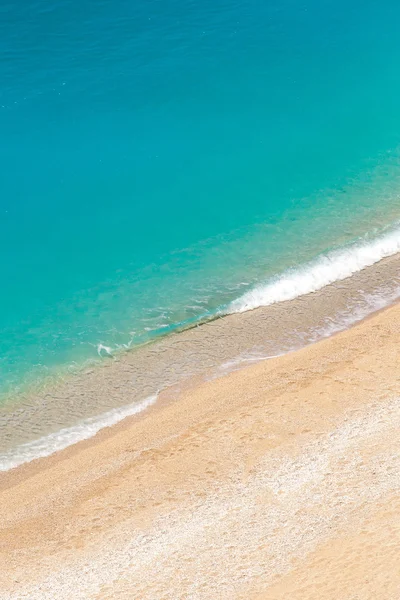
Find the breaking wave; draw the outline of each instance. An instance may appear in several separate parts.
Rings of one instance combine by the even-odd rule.
[[[400,227],[398,226],[372,240],[359,240],[351,245],[322,255],[300,267],[287,270],[262,285],[257,286],[232,302],[228,305],[227,313],[238,313],[284,301],[292,300],[303,295],[315,292],[332,283],[343,280],[360,271],[378,262],[382,259],[400,252]]]

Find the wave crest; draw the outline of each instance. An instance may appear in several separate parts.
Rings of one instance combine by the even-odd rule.
[[[313,260],[301,267],[294,269],[289,269],[262,285],[256,287],[232,302],[228,307],[228,313],[238,313],[284,301],[292,300],[303,295],[315,292],[332,283],[346,279],[355,273],[378,262],[382,259],[400,252],[400,228],[398,227],[370,241],[359,241],[347,247],[332,251]]]

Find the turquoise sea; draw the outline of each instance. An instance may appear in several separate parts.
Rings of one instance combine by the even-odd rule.
[[[7,0],[0,5],[0,395],[7,397],[58,372],[226,312],[241,311],[311,292],[400,250],[400,197],[400,2],[393,0],[263,0],[226,1],[138,0]]]

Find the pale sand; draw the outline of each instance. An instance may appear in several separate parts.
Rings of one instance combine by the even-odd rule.
[[[64,452],[3,474],[0,478],[1,528],[0,597],[57,600],[84,599],[269,599],[400,600],[400,306],[395,306],[340,334],[292,354],[264,362],[182,392],[178,399],[161,399],[157,407]]]

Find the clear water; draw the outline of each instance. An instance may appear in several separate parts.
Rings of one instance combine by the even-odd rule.
[[[277,0],[232,2],[94,0],[11,0],[0,5],[0,392],[7,395],[59,369],[82,363],[114,349],[132,345],[226,309],[231,302],[289,268],[301,270],[307,262],[360,238],[366,245],[399,218],[400,147],[400,38],[398,34],[400,4],[394,0],[364,1]]]

